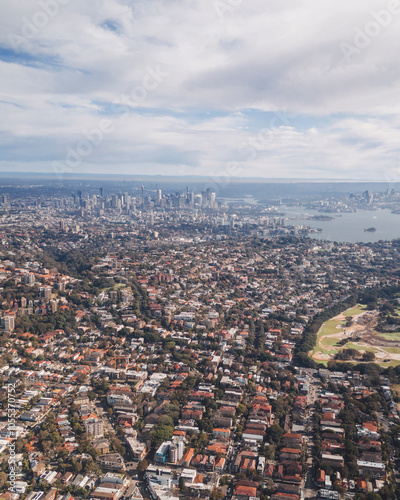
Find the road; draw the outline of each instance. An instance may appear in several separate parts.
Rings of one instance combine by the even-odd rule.
[[[313,481],[315,473],[313,466],[313,449],[314,445],[313,436],[313,418],[315,410],[315,402],[317,401],[319,392],[319,381],[315,370],[305,369],[304,371],[309,378],[309,388],[307,396],[307,406],[305,424],[306,429],[310,429],[310,432],[305,436],[308,471],[305,476],[303,487],[304,499],[313,499],[317,498],[318,490],[315,486]]]

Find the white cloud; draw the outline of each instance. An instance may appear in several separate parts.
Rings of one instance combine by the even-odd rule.
[[[110,117],[115,128],[79,167],[89,170],[96,165],[122,172],[145,166],[155,172],[204,174],[223,169],[227,161],[239,161],[244,176],[382,178],[383,172],[396,169],[398,164],[400,71],[394,49],[399,43],[400,8],[396,9],[396,0],[354,0],[344,8],[335,0],[268,0],[224,1],[230,7],[222,17],[217,14],[217,1],[165,0],[93,0],[89,2],[46,0],[40,2],[3,0],[1,7],[0,37],[0,109],[3,119],[0,125],[0,144],[4,149],[2,169],[8,171],[8,165],[35,169],[65,159],[67,145],[73,148],[84,138],[83,132],[96,129],[102,119]],[[124,119],[115,113],[113,103],[130,94],[131,100],[129,115]],[[149,82],[149,71],[166,73],[158,82],[153,79],[142,100],[136,99],[145,81]],[[35,20],[44,19],[44,4],[55,11],[41,27],[35,28]],[[271,114],[284,109],[288,118],[271,120]]]

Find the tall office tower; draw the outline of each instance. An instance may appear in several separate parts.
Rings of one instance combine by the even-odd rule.
[[[210,206],[211,208],[215,208],[216,202],[216,193],[212,192],[210,196]]]
[[[142,200],[142,207],[144,207],[144,187],[142,184],[141,188],[142,198],[141,202]]]
[[[60,230],[63,231],[65,230],[66,224],[65,226],[65,221],[63,220],[61,220],[59,224],[60,224]]]
[[[157,189],[157,204],[160,205],[161,203],[162,197],[162,193],[161,189]]]
[[[112,208],[117,208],[118,204],[118,197],[115,195],[113,195],[112,198]]]
[[[155,213],[151,212],[150,217],[150,226],[154,226],[155,220],[154,214]]]
[[[103,197],[103,189],[101,186],[99,190],[100,196],[101,197]]]

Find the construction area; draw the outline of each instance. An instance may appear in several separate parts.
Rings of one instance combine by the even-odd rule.
[[[379,310],[367,311],[365,306],[358,304],[357,306],[347,310],[324,323],[318,332],[316,347],[308,354],[317,362],[325,364],[332,360],[340,360],[340,352],[351,353],[351,357],[343,360],[351,362],[359,362],[365,360],[362,356],[369,352],[374,354],[369,361],[373,361],[383,366],[395,366],[400,364],[400,332],[381,333],[376,330],[380,314]]]

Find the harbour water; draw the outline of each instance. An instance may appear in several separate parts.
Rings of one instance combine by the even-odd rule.
[[[322,232],[309,234],[314,239],[353,243],[360,242],[376,242],[380,240],[392,240],[400,237],[400,214],[394,214],[389,210],[360,210],[356,212],[336,214],[324,213],[300,207],[282,207],[279,208],[285,213],[285,217],[294,218],[296,219],[286,221],[286,225],[308,226],[314,228],[321,228]],[[308,220],[305,218],[313,216],[323,216],[332,217],[332,220]],[[363,230],[372,227],[376,228],[376,232],[367,232]]]

